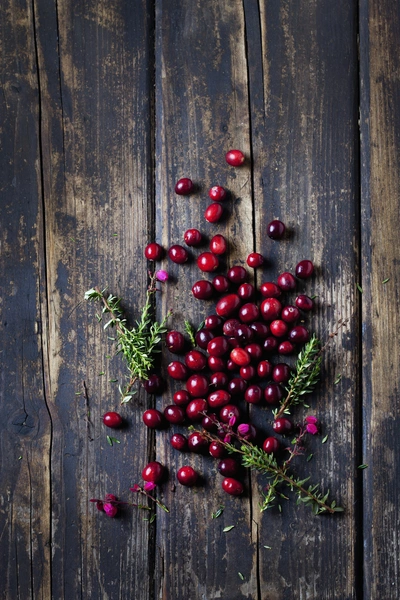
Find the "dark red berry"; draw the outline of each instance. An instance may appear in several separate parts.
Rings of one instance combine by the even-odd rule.
[[[236,421],[240,416],[240,412],[237,406],[236,406],[232,404],[227,404],[221,408],[220,413],[219,412],[220,419],[223,423],[228,424],[233,417]]]
[[[218,222],[221,218],[223,213],[223,209],[222,205],[216,202],[207,207],[204,213],[204,217],[208,222],[213,223]]]
[[[291,373],[289,365],[288,365],[284,363],[279,363],[273,367],[272,378],[275,382],[280,384],[288,382],[290,377]]]
[[[240,369],[239,373],[241,378],[247,381],[253,380],[256,374],[256,370],[254,366],[250,365],[247,366],[244,366],[240,367]]]
[[[210,414],[204,416],[201,422],[202,427],[207,431],[215,433],[218,429],[218,421],[216,415],[212,414]]]
[[[142,480],[149,482],[158,483],[163,477],[165,473],[165,470],[162,464],[157,461],[154,461],[149,463],[143,468],[142,473]]]
[[[248,266],[252,268],[257,268],[263,265],[264,261],[264,257],[260,254],[255,252],[249,254],[246,260]]]
[[[227,368],[227,364],[225,360],[220,357],[213,356],[209,356],[208,359],[208,365],[209,369],[213,372],[223,371]]]
[[[187,448],[187,439],[184,435],[179,433],[174,433],[170,439],[170,443],[173,448],[179,451],[185,451]]]
[[[204,416],[204,413],[208,410],[208,405],[206,400],[202,398],[196,398],[189,403],[186,408],[186,414],[190,420],[195,421],[201,421]]]
[[[289,334],[289,339],[294,343],[304,343],[308,341],[309,341],[310,336],[309,332],[306,327],[302,326],[303,325],[298,325],[291,330]]]
[[[262,284],[261,283],[260,290],[261,293],[264,297],[269,298],[277,298],[282,295],[282,291],[278,285],[272,282],[266,282]]]
[[[223,324],[223,319],[217,315],[216,314],[212,314],[208,316],[207,316],[204,321],[204,327],[205,329],[214,330],[220,328]]]
[[[155,374],[151,374],[148,379],[143,381],[142,384],[147,393],[151,394],[155,394],[160,393],[163,387],[163,381],[161,377],[159,375]]]
[[[297,265],[295,271],[297,277],[301,279],[305,279],[311,277],[314,271],[314,266],[311,260],[301,260]]]
[[[240,322],[238,319],[232,318],[226,320],[223,325],[223,332],[225,336],[231,337],[235,335],[237,330],[238,326],[240,326]]]
[[[254,337],[254,333],[252,329],[246,324],[240,323],[236,329],[235,336],[235,338],[241,342],[242,343],[247,343],[251,341]]]
[[[269,326],[265,323],[264,323],[257,321],[258,322],[254,322],[249,325],[251,329],[255,334],[255,335],[258,339],[263,340],[269,335],[270,331]]]
[[[161,412],[155,409],[148,409],[143,413],[142,417],[143,421],[147,427],[157,429],[163,427],[164,423],[163,416]]]
[[[273,368],[272,364],[268,361],[264,360],[260,362],[259,363],[257,367],[257,372],[258,376],[262,379],[267,379],[271,376]]]
[[[189,487],[194,485],[198,479],[198,473],[190,466],[183,466],[178,470],[177,474],[177,478],[180,483],[185,486],[189,486]]]
[[[278,338],[283,337],[286,335],[289,329],[288,324],[283,321],[284,320],[278,319],[273,321],[272,321],[270,325],[270,330],[273,335]]]
[[[191,397],[189,393],[185,390],[179,390],[174,393],[173,398],[174,403],[179,406],[186,406],[191,401]]]
[[[210,242],[210,249],[213,254],[222,255],[226,253],[227,249],[227,242],[224,236],[218,234],[214,236],[213,237]]]
[[[218,372],[213,372],[210,377],[210,387],[212,387],[216,390],[221,390],[226,389],[227,386],[229,382],[229,378],[227,374],[225,372],[221,371],[216,371]]]
[[[209,453],[213,458],[217,458],[219,459],[225,456],[226,452],[225,448],[224,447],[220,442],[216,441],[212,441],[209,446]]]
[[[178,361],[173,361],[168,365],[167,369],[169,376],[173,379],[181,381],[187,379],[189,373],[187,368],[186,365]]]
[[[281,418],[276,419],[273,424],[273,429],[276,433],[283,434],[291,432],[293,428],[293,424],[292,423],[289,419],[285,417],[281,417]]]
[[[279,318],[281,313],[282,307],[280,301],[275,298],[266,298],[261,304],[261,313],[263,317],[266,321],[272,321]]]
[[[164,251],[162,247],[162,246],[157,243],[154,242],[147,245],[144,252],[145,253],[145,257],[149,260],[156,261],[161,259],[163,255]]]
[[[207,363],[207,359],[204,354],[197,350],[192,350],[185,355],[185,363],[188,368],[194,371],[201,371],[206,367]]]
[[[237,149],[232,149],[227,152],[225,156],[226,161],[229,165],[237,167],[242,165],[243,164],[245,160],[245,156],[242,151],[241,151]]]
[[[254,296],[255,292],[255,289],[253,285],[245,282],[238,287],[237,294],[241,300],[246,301],[250,299]]]
[[[230,358],[236,365],[241,366],[246,366],[251,363],[249,362],[251,361],[250,356],[247,351],[241,348],[235,348],[231,351],[230,356]]]
[[[169,405],[165,408],[163,412],[165,417],[168,422],[175,424],[180,424],[184,422],[185,418],[185,413],[184,409],[180,406],[175,404],[173,405]]]
[[[310,311],[314,308],[314,304],[313,300],[309,297],[305,295],[300,295],[296,298],[295,302],[296,306],[300,309],[304,311]]]
[[[253,404],[257,404],[262,401],[263,394],[262,389],[257,385],[252,385],[247,388],[247,389],[244,396],[246,401],[247,402]]]
[[[192,287],[192,292],[193,296],[197,299],[204,300],[209,299],[213,296],[214,289],[212,285],[209,281],[205,280],[198,280]]]
[[[226,197],[227,193],[225,189],[221,186],[217,185],[210,188],[208,194],[211,200],[216,201],[223,201]]]
[[[285,341],[280,343],[278,347],[278,353],[284,355],[289,355],[294,353],[295,347],[293,343],[289,341]]]
[[[210,340],[214,338],[214,333],[210,330],[202,329],[196,333],[195,338],[196,343],[200,348],[205,349],[206,349],[208,344]]]
[[[187,245],[190,246],[196,247],[200,245],[202,241],[202,236],[199,230],[194,228],[192,228],[187,230],[184,234],[184,240]]]
[[[239,465],[237,461],[233,458],[228,457],[221,460],[218,464],[217,469],[219,473],[225,477],[233,477],[238,474],[239,470]]]
[[[188,178],[182,178],[177,181],[177,182],[175,186],[175,193],[179,195],[188,195],[193,192],[194,188],[193,182]]]
[[[225,318],[231,316],[238,309],[241,304],[240,298],[235,294],[228,294],[219,300],[216,306],[216,313],[220,316]]]
[[[278,451],[280,447],[280,443],[278,439],[272,436],[269,437],[264,440],[263,445],[263,449],[266,453],[270,454],[274,453]]]
[[[269,353],[275,352],[279,346],[279,342],[277,338],[272,336],[268,336],[264,341],[263,346],[264,352]]]
[[[210,252],[201,253],[197,259],[197,264],[198,268],[204,272],[210,272],[214,271],[218,268],[219,264],[219,260],[218,260],[217,256]]]
[[[254,303],[247,303],[240,307],[239,316],[240,320],[244,323],[251,323],[257,320],[260,314],[258,306]]]
[[[278,240],[282,239],[285,233],[286,228],[284,224],[284,223],[279,220],[273,220],[268,224],[267,229],[267,234],[271,239]]]
[[[279,287],[284,291],[291,291],[295,289],[296,287],[296,280],[294,276],[290,273],[288,272],[284,272],[278,276],[277,282]]]
[[[228,390],[231,394],[233,396],[239,396],[243,395],[246,390],[248,386],[248,385],[247,381],[240,377],[235,377],[233,378],[232,378],[228,385]]]
[[[200,374],[195,374],[190,376],[186,383],[186,388],[190,395],[195,398],[201,398],[207,395],[209,385],[206,377]]]
[[[235,265],[228,270],[227,274],[227,278],[232,282],[238,284],[245,282],[248,276],[248,274],[245,268],[239,265]]]
[[[168,255],[171,260],[175,263],[180,264],[187,262],[189,256],[187,250],[182,246],[177,244],[172,246],[171,246],[168,251]]]
[[[250,357],[253,362],[257,362],[261,359],[262,355],[262,348],[259,344],[255,343],[251,343],[245,347],[246,352],[250,355]]]
[[[208,404],[211,409],[216,409],[224,406],[230,403],[231,397],[230,393],[223,389],[220,389],[215,391],[208,395],[207,400]]]
[[[283,398],[284,394],[282,387],[277,383],[271,383],[265,387],[264,392],[264,398],[268,404],[276,404],[280,402]]]
[[[294,323],[299,319],[300,315],[299,309],[295,306],[287,305],[289,306],[285,306],[282,310],[281,317],[286,323],[290,323],[290,324]]]
[[[226,337],[222,336],[216,336],[211,340],[207,346],[207,353],[211,356],[221,357],[229,352],[230,348],[229,342]]]
[[[244,489],[242,483],[235,479],[230,477],[226,477],[222,482],[222,489],[227,493],[234,496],[239,496],[243,494]]]
[[[216,291],[220,293],[224,293],[228,290],[229,286],[229,280],[223,275],[216,275],[212,281],[212,283]]]
[[[118,412],[108,412],[103,415],[103,424],[110,428],[117,428],[121,427],[123,423],[123,419]]]
[[[198,453],[206,453],[208,450],[209,443],[207,439],[202,435],[198,432],[194,431],[195,432],[190,433],[188,437],[188,447],[190,451]]]
[[[181,353],[184,349],[185,345],[185,339],[182,333],[174,330],[170,330],[166,335],[165,342],[166,346],[170,352],[177,354]]]

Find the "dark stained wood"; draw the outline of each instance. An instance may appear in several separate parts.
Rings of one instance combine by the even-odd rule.
[[[400,473],[397,443],[399,427],[399,336],[400,332],[399,307],[399,217],[400,177],[399,146],[400,119],[399,106],[400,98],[399,73],[400,13],[397,5],[386,2],[361,2],[360,54],[361,58],[361,122],[363,225],[362,279],[363,351],[363,393],[364,451],[363,462],[369,465],[364,472],[364,486],[363,490],[365,555],[364,560],[364,585],[366,598],[395,598],[400,596],[399,567],[399,529],[398,525],[399,503],[398,485]]]

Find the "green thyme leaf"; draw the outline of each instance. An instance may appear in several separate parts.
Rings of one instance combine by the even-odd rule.
[[[241,580],[244,581],[245,578],[244,577],[242,573],[240,572],[238,572],[238,575]]]
[[[230,526],[228,526],[224,527],[223,532],[225,533],[230,531],[236,526],[232,525]]]
[[[360,293],[363,293],[363,290],[361,286],[357,283],[356,285],[357,289]]]
[[[214,512],[212,514],[212,519],[214,519],[218,518],[222,514],[224,510],[224,506],[222,505],[220,505],[218,509]]]
[[[368,465],[366,464],[362,464],[357,467],[357,468],[361,470],[368,468]]]
[[[108,435],[107,436],[107,441],[110,446],[113,446],[114,443],[119,444],[121,443],[120,440],[117,439]]]
[[[328,439],[328,435],[329,434],[325,435],[321,442],[322,444],[326,443],[326,442]]]
[[[383,284],[385,284],[390,281],[390,278],[387,278],[383,280],[382,283]]]

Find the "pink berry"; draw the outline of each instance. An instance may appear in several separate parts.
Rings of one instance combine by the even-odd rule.
[[[144,252],[145,256],[148,260],[155,261],[159,260],[162,258],[164,251],[161,245],[157,243],[154,242],[147,245]]]
[[[202,236],[199,230],[194,228],[192,228],[187,230],[184,234],[184,240],[187,245],[195,247],[200,245],[202,241]]]
[[[260,254],[255,252],[249,254],[246,260],[248,266],[252,268],[257,268],[263,265],[264,261],[264,257]]]
[[[224,236],[218,234],[214,236],[213,237],[210,242],[210,249],[213,254],[222,255],[226,253],[227,249],[227,242]]]
[[[229,165],[237,167],[242,165],[243,164],[245,160],[245,156],[242,151],[241,151],[237,149],[232,149],[227,152],[225,156],[226,161]]]
[[[123,420],[119,413],[115,412],[108,412],[104,414],[103,419],[103,424],[110,428],[118,428],[122,426],[123,422]]]
[[[180,468],[177,473],[177,478],[180,483],[185,486],[189,486],[189,487],[194,485],[198,479],[198,474],[192,467],[187,465]]]
[[[165,473],[165,470],[162,464],[157,461],[154,461],[149,463],[143,468],[142,473],[142,480],[149,482],[158,483],[163,477]]]
[[[239,496],[243,493],[244,489],[242,483],[235,479],[230,477],[226,477],[222,482],[222,489],[227,493],[234,496]]]
[[[214,271],[218,268],[219,264],[219,260],[218,260],[217,256],[210,252],[201,253],[197,259],[197,265],[199,269],[205,272],[210,272]]]
[[[175,186],[175,193],[179,195],[188,195],[193,192],[194,188],[193,182],[188,178],[182,178],[177,181],[177,182]]]
[[[221,186],[217,185],[210,188],[208,194],[211,200],[219,202],[219,201],[223,201],[226,197],[227,193],[225,189]]]
[[[156,273],[156,277],[158,281],[163,282],[167,281],[169,279],[169,275],[167,271],[163,270],[158,270]]]
[[[175,263],[179,264],[183,264],[187,261],[189,256],[187,251],[183,246],[179,245],[172,245],[168,251],[168,255],[171,260]]]

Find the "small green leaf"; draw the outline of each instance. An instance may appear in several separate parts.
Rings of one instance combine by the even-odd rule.
[[[242,573],[240,572],[238,572],[239,578],[243,581],[244,581],[244,577]]]
[[[20,456],[19,455],[18,460],[22,460],[22,458],[24,457]]]
[[[103,371],[99,373],[99,376],[101,376],[105,375],[105,372]]]
[[[113,378],[115,379],[110,379],[110,382],[113,383],[117,383],[118,381],[118,379],[117,379]]]
[[[334,385],[337,385],[340,381],[342,377],[342,375],[340,374],[338,375],[337,375],[336,379],[335,377]]]
[[[390,281],[390,278],[387,278],[383,280],[382,283],[383,284],[385,284]]]
[[[326,443],[326,442],[328,438],[328,434],[326,435],[325,435],[321,442],[322,444]]]
[[[212,514],[212,519],[214,519],[218,518],[222,514],[224,510],[224,506],[222,505],[220,505],[218,509],[214,512]]]
[[[82,392],[75,392],[75,395],[78,396],[82,395]]]
[[[156,519],[156,514],[154,514],[150,517],[149,522],[149,523],[153,523]]]
[[[273,548],[267,545],[264,545],[264,548],[268,549],[272,549]]]
[[[232,525],[230,526],[228,526],[224,527],[223,532],[225,533],[230,531],[236,526]]]
[[[362,464],[357,467],[357,468],[361,470],[368,468],[368,465],[366,464]]]
[[[361,286],[357,283],[356,285],[357,289],[360,293],[363,293],[363,290]]]
[[[117,439],[113,437],[107,435],[107,441],[110,446],[113,446],[114,443],[120,444],[121,443],[120,440]]]
[[[313,300],[318,297],[318,295],[314,295],[309,298],[312,300]]]
[[[308,462],[313,458],[313,454],[312,453],[307,457],[306,461]]]

